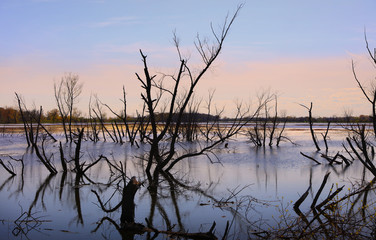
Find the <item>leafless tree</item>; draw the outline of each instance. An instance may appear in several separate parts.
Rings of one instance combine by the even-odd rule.
[[[224,111],[224,107],[222,108],[215,108],[215,112],[213,115],[212,111],[212,107],[215,90],[210,90],[208,94],[208,99],[204,102],[206,102],[206,110],[207,108],[206,117],[204,123],[202,127],[200,127],[200,131],[204,138],[206,142],[210,142],[215,139],[216,134],[214,133],[220,133],[221,127],[220,122],[219,124],[220,117],[223,113]]]
[[[102,108],[102,105],[100,101],[96,95],[95,97],[95,101],[91,109],[99,123],[100,123],[103,139],[105,142],[106,140],[106,136],[109,136],[115,143],[116,141],[113,135],[107,128],[105,123],[105,119],[106,117],[104,112]]]
[[[192,99],[188,105],[187,110],[184,115],[182,121],[183,119],[182,129],[183,139],[187,140],[188,142],[192,142],[196,140],[197,140],[199,131],[199,122],[198,124],[199,118],[199,110],[201,102],[202,101],[195,101],[194,97],[192,97]]]
[[[78,98],[82,91],[82,85],[79,81],[79,75],[71,73],[67,73],[61,78],[60,82],[54,84],[54,92],[55,98],[59,112],[62,118],[63,129],[65,136],[67,142],[73,140],[72,131],[72,121],[74,117],[74,105],[78,102]]]
[[[375,177],[376,175],[376,168],[373,163],[375,157],[375,153],[374,146],[370,138],[371,131],[368,130],[366,124],[356,123],[349,123],[346,128],[349,132],[349,136],[345,139],[351,151],[348,150],[344,144],[343,145],[350,158],[359,160]],[[347,161],[350,162],[350,160]]]
[[[309,121],[310,130],[312,138],[312,139],[317,150],[318,151],[320,151],[321,150],[317,142],[317,139],[313,129],[313,125],[312,112],[313,103],[311,102],[309,109],[306,105],[300,104],[300,105],[308,110],[309,116],[308,115]]]
[[[347,148],[345,144],[342,145],[349,156],[353,161],[358,160],[376,177],[376,168],[373,163],[375,156],[374,144],[370,138],[371,133],[373,136],[373,140],[376,136],[376,87],[375,82],[371,82],[371,87],[369,90],[361,83],[355,70],[355,64],[352,60],[352,70],[354,78],[358,86],[367,100],[371,104],[372,110],[372,131],[368,129],[366,124],[354,123],[352,120],[351,112],[345,112],[345,118],[348,122],[342,126],[349,132],[349,136],[346,139],[348,146]],[[371,52],[368,42],[366,32],[364,34],[367,52],[373,64],[376,68],[376,49],[374,49],[374,53]],[[351,160],[347,159],[346,163],[350,165]],[[349,147],[351,151],[348,149]]]
[[[282,126],[277,134],[276,141],[276,146],[278,147],[280,143],[282,140],[286,140],[292,142],[289,138],[284,135],[284,131],[286,126],[287,121],[286,112],[284,111],[281,116],[280,119],[282,122]]]
[[[121,112],[119,113],[118,113],[112,109],[109,105],[102,103],[105,106],[124,124],[126,132],[128,139],[132,146],[135,144],[137,133],[139,130],[141,126],[139,122],[134,122],[132,126],[129,124],[127,112],[127,104],[125,87],[123,85],[123,97],[124,98],[120,99],[123,104],[123,108]],[[118,131],[119,139],[120,137],[120,142],[122,142],[122,139],[120,135],[120,129],[119,131],[117,124],[116,126]]]
[[[28,122],[25,115],[24,110],[26,110],[26,108],[24,102],[20,96],[16,93],[15,93],[19,109],[20,113],[24,128],[25,136],[28,146],[29,148],[31,145],[31,143],[29,137],[29,130]]]
[[[284,135],[284,131],[286,124],[286,118],[279,117],[278,112],[278,97],[276,93],[270,93],[270,91],[266,91],[261,93],[258,97],[258,101],[259,105],[263,105],[262,110],[258,113],[252,126],[247,132],[247,134],[252,144],[259,147],[268,145],[273,146],[275,140],[278,147],[280,143],[283,139],[284,140],[292,142],[289,138]],[[274,113],[272,113],[272,109],[274,109]]]
[[[263,107],[257,114],[253,123],[253,125],[247,132],[248,136],[250,140],[254,145],[258,147],[265,146],[266,136],[266,128],[268,113],[268,105],[267,103],[272,100],[271,99],[270,95],[265,92],[258,94],[258,103],[260,106],[263,102],[264,103]]]
[[[278,95],[274,94],[274,112],[274,117],[272,119],[272,125],[270,130],[269,139],[269,146],[272,146],[273,144],[274,134],[275,134],[278,123],[277,121],[278,119],[278,101],[277,96]]]
[[[356,73],[354,61],[352,61],[352,69],[353,75],[359,87],[369,103],[371,104],[372,108],[372,116],[373,128],[375,136],[376,136],[376,87],[375,83],[372,83],[371,88],[368,92],[363,84],[360,81]],[[374,54],[372,54],[371,50],[370,50],[366,34],[365,32],[364,34],[366,46],[367,51],[374,65],[375,68],[376,66],[376,47],[374,50]]]
[[[90,96],[89,105],[89,112],[88,110],[89,116],[89,120],[87,126],[87,136],[91,141],[95,142],[99,141],[99,136],[100,131],[97,120],[95,116],[93,116],[92,100],[92,96]]]
[[[328,120],[327,127],[324,135],[322,132],[321,134],[323,138],[326,150],[326,154],[328,151],[328,147],[327,138],[330,127],[331,122],[332,121]]]
[[[237,133],[244,122],[239,121],[245,116],[239,112],[237,121],[237,125],[232,127],[223,137],[195,151],[180,155],[177,152],[177,144],[179,133],[181,129],[183,117],[192,98],[195,89],[200,81],[219,55],[221,51],[225,40],[234,21],[243,5],[239,5],[231,19],[227,17],[219,32],[217,32],[211,27],[214,38],[214,44],[209,44],[207,40],[198,36],[195,43],[196,49],[200,56],[203,62],[203,66],[198,70],[193,70],[187,60],[182,56],[179,44],[179,39],[174,34],[174,41],[179,57],[180,64],[176,74],[170,75],[163,75],[158,80],[156,75],[151,74],[147,61],[147,56],[140,50],[141,55],[144,67],[144,76],[135,73],[143,89],[141,96],[148,110],[151,129],[151,134],[148,138],[150,149],[147,161],[146,173],[151,177],[150,172],[153,164],[155,164],[155,172],[162,171],[169,171],[175,164],[183,159],[203,154]],[[160,109],[162,114],[164,108],[166,111],[163,124],[159,124],[158,119]],[[161,104],[161,99],[167,99],[168,106]]]
[[[150,118],[146,116],[145,117],[146,107],[145,102],[143,105],[142,111],[140,114],[137,110],[137,116],[136,123],[138,124],[137,131],[133,131],[132,129],[132,132],[138,133],[139,137],[139,141],[142,143],[144,143],[147,138],[149,137],[149,133],[148,128],[150,124]]]

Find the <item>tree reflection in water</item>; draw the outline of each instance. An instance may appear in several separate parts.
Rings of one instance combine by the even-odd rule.
[[[29,238],[42,237],[46,231],[61,231],[65,234],[69,233],[87,236],[93,230],[92,238],[98,238],[102,236],[127,239],[152,238],[164,239],[168,235],[178,236],[183,238],[213,235],[220,238],[225,234],[226,222],[229,221],[228,238],[245,238],[250,231],[261,229],[263,222],[267,222],[271,228],[274,222],[268,217],[274,214],[273,209],[277,202],[260,202],[249,195],[252,194],[258,198],[267,199],[266,195],[276,197],[270,200],[277,200],[281,194],[294,201],[299,198],[289,194],[303,193],[311,185],[309,196],[313,197],[318,188],[316,179],[322,180],[321,173],[332,172],[329,181],[352,176],[362,177],[362,181],[367,181],[366,169],[328,164],[316,165],[290,153],[302,151],[308,153],[303,146],[296,149],[285,148],[277,149],[244,147],[238,142],[232,156],[228,154],[232,147],[215,152],[223,160],[223,165],[210,163],[199,158],[195,158],[179,165],[171,172],[153,170],[150,175],[144,172],[147,149],[132,149],[124,147],[124,151],[115,151],[119,145],[106,143],[93,146],[84,143],[82,150],[83,173],[69,171],[51,175],[42,167],[35,163],[32,153],[25,153],[25,174],[20,174],[20,168],[15,168],[17,175],[13,177],[2,176],[0,184],[1,197],[7,205],[12,201],[26,207],[28,213],[42,212],[51,222],[43,222],[39,227],[40,234],[34,229],[28,232]],[[20,212],[16,203],[12,210],[6,212],[6,216],[12,222],[25,211]],[[132,194],[127,194],[125,190],[133,180],[138,183]],[[86,171],[87,163],[96,162],[101,153],[103,156],[95,166]],[[69,144],[64,147],[67,157],[75,152],[73,143],[69,154]],[[301,208],[302,214],[306,214],[305,205],[310,201],[305,200]],[[216,231],[211,227],[216,220]],[[247,185],[254,184],[256,191]],[[69,162],[68,169],[72,169],[73,164]],[[197,147],[193,144],[187,144],[187,147]],[[262,208],[262,204],[274,206]],[[302,183],[290,187],[298,181]],[[131,201],[126,201],[127,196],[130,196]],[[89,190],[94,190],[98,196],[94,194]],[[133,175],[137,178],[126,178]],[[318,158],[313,152],[311,156]],[[324,191],[321,196],[328,193]],[[2,231],[7,232],[3,226]],[[134,229],[129,228],[133,224]]]
[[[185,230],[182,220],[177,198],[180,196],[189,195],[192,191],[200,193],[214,200],[214,202],[220,203],[221,201],[214,198],[198,187],[189,186],[174,178],[170,173],[158,171],[153,174],[154,178],[150,178],[147,180],[149,185],[146,189],[146,193],[151,197],[149,217],[145,218],[146,226],[143,224],[135,222],[135,208],[134,197],[137,190],[144,184],[137,181],[136,177],[133,177],[129,180],[127,185],[123,188],[121,201],[114,207],[110,209],[107,209],[97,192],[93,190],[92,191],[97,197],[97,199],[102,210],[106,213],[114,212],[121,207],[121,212],[120,223],[118,223],[113,219],[107,216],[103,217],[99,222],[97,226],[93,231],[94,233],[100,228],[104,221],[110,222],[117,230],[123,239],[134,239],[134,236],[138,234],[145,234],[146,232],[147,239],[154,239],[160,234],[167,234],[173,236],[182,237],[192,239],[216,239],[218,238],[214,235],[216,223],[214,221],[208,232],[202,232],[190,233]],[[177,226],[171,222],[167,212],[159,201],[166,198],[171,199],[177,220]],[[166,225],[166,230],[160,230],[154,227],[154,217],[157,211],[160,213]],[[227,233],[229,228],[229,224],[228,222],[224,234],[224,238]],[[124,176],[123,181],[125,186],[125,178]]]

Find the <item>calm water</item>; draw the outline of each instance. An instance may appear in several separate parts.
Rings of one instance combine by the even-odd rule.
[[[227,221],[231,224],[230,237],[245,239],[259,224],[276,225],[275,218],[283,206],[291,209],[293,203],[306,191],[311,181],[313,190],[301,208],[309,206],[315,193],[318,189],[325,174],[330,171],[329,183],[322,196],[329,191],[330,184],[346,185],[346,188],[361,181],[364,170],[360,164],[355,163],[348,168],[341,165],[330,166],[326,164],[317,165],[299,154],[301,151],[325,163],[313,146],[307,126],[303,124],[296,125],[290,124],[285,133],[298,145],[293,145],[287,142],[282,143],[280,147],[255,148],[242,135],[230,142],[227,149],[222,146],[211,155],[211,159],[222,163],[211,163],[206,156],[189,159],[180,163],[172,170],[173,180],[168,181],[161,177],[161,183],[155,196],[149,190],[147,181],[135,195],[135,221],[146,225],[145,218],[152,222],[154,227],[160,230],[165,230],[175,225],[173,231],[205,232],[209,230],[214,220],[217,224],[216,235],[221,238]],[[23,177],[20,163],[11,161],[18,175],[12,178],[4,169],[0,168],[0,235],[2,239],[122,239],[114,224],[107,220],[100,224],[103,217],[107,217],[120,224],[121,208],[108,214],[102,211],[92,190],[97,192],[107,208],[113,207],[121,201],[121,193],[118,189],[123,186],[118,174],[112,174],[106,162],[102,161],[87,172],[87,178],[78,179],[73,172],[50,175],[43,165],[37,161],[34,153],[27,148],[22,134],[13,133],[0,135],[0,158],[5,162],[10,161],[9,155],[15,158],[23,158],[25,165]],[[82,147],[82,161],[91,162],[101,154],[105,155],[114,163],[122,162],[126,169],[127,177],[136,176],[139,181],[146,181],[143,161],[138,158],[145,151],[147,146],[142,146],[138,149],[127,144],[122,145],[109,142],[101,142],[97,143],[85,142]],[[339,151],[344,152],[341,146],[347,134],[339,128],[329,131],[329,155],[334,155]],[[48,154],[53,154],[55,165],[60,171],[58,143],[48,143]],[[74,155],[74,144],[64,146],[66,158]],[[145,239],[153,235],[135,235],[133,239]],[[168,236],[160,234],[157,239],[169,239]],[[322,138],[318,135],[321,147],[325,148]],[[195,148],[193,144],[185,144],[184,148]],[[325,129],[325,125],[316,127]],[[369,180],[367,173],[365,178]]]

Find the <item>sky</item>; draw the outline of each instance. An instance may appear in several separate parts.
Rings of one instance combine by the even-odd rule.
[[[223,24],[227,14],[232,15],[239,4],[245,3],[231,28],[220,55],[195,92],[197,98],[206,101],[209,91],[215,91],[214,102],[217,107],[225,106],[226,114],[230,116],[236,102],[254,103],[260,93],[267,91],[278,94],[278,105],[280,110],[291,116],[306,116],[308,111],[298,104],[308,105],[313,102],[313,116],[343,116],[345,111],[357,115],[371,113],[371,107],[362,94],[354,79],[351,68],[352,60],[360,80],[368,91],[374,85],[376,70],[367,53],[364,36],[365,32],[372,52],[376,45],[376,23],[375,18],[376,0],[283,0],[247,1],[201,0],[182,1],[170,0],[159,1],[101,0],[0,0],[0,106],[16,107],[15,92],[21,95],[29,108],[42,106],[47,111],[55,108],[53,86],[67,73],[77,73],[84,87],[77,106],[83,113],[87,112],[90,96],[95,94],[103,102],[120,111],[123,84],[127,90],[128,112],[133,115],[143,105],[139,94],[142,90],[135,74],[144,72],[139,49],[146,53],[151,72],[158,74],[162,72],[169,74],[176,72],[179,65],[179,58],[173,43],[174,31],[179,38],[181,51],[196,67],[200,66],[194,44],[197,35],[213,40],[210,24],[216,29]]]

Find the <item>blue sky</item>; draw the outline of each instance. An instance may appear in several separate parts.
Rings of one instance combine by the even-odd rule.
[[[117,108],[123,84],[127,87],[132,112],[140,106],[139,85],[134,75],[134,71],[141,72],[142,67],[138,50],[142,49],[147,54],[151,66],[158,71],[171,71],[179,62],[171,40],[174,30],[180,38],[183,51],[194,59],[195,51],[193,43],[197,34],[210,37],[210,22],[216,27],[222,24],[227,13],[233,13],[239,3],[231,1],[156,1],[44,0],[1,0],[0,5],[0,93],[0,106],[14,106],[14,91],[22,94],[28,104],[43,105],[47,110],[54,107],[53,96],[53,83],[67,72],[77,73],[84,84],[84,89],[80,101],[80,108],[85,112],[90,94],[97,94],[105,102]],[[374,19],[376,1],[323,0],[309,1],[260,1],[248,0],[232,28],[224,46],[223,52],[212,70],[200,87],[199,94],[205,95],[209,89],[216,89],[215,99],[219,105],[231,106],[232,102],[239,99],[247,101],[265,88],[279,93],[281,108],[286,110],[288,115],[306,115],[305,111],[297,103],[308,104],[313,101],[317,116],[342,115],[344,110],[351,109],[356,114],[369,114],[369,107],[356,86],[351,73],[351,60],[354,59],[361,79],[367,86],[376,74],[366,54],[364,39],[365,28],[371,48],[376,47],[376,23]]]

